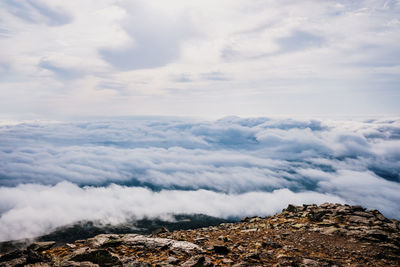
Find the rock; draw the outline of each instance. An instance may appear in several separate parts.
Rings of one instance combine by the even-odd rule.
[[[310,259],[305,258],[305,259],[302,260],[302,263],[303,265],[308,267],[308,266],[312,267],[316,266],[314,267],[318,267],[322,265],[317,261]]]
[[[295,224],[291,226],[294,228],[299,229],[303,228],[307,226],[306,224]]]
[[[360,217],[371,218],[375,216],[370,212],[356,211],[357,212],[353,212],[353,215],[360,216]]]
[[[0,262],[0,266],[2,267],[5,266],[3,267],[20,266],[25,266],[26,264],[26,258],[24,257],[19,257],[21,258],[17,258],[7,261]]]
[[[25,267],[50,267],[52,266],[48,263],[47,263],[39,262],[41,263],[27,264],[23,266]]]
[[[351,211],[349,210],[351,210],[349,206],[345,205],[344,206],[340,205],[341,206],[337,206],[335,210],[337,214],[345,214],[349,212]]]
[[[223,245],[214,245],[213,247],[213,251],[218,254],[228,254],[230,251],[228,247]]]
[[[153,265],[149,263],[136,261],[134,261],[127,264],[124,264],[124,267],[153,267]]]
[[[81,262],[69,261],[65,261],[60,264],[60,267],[99,267],[99,265],[88,261]]]
[[[106,241],[99,247],[115,247],[119,246],[123,244],[123,240],[121,239],[110,239]]]
[[[196,238],[194,241],[195,244],[202,244],[209,239],[205,238]]]
[[[52,267],[49,263],[41,262],[37,262],[39,263],[27,264],[23,267]]]
[[[180,260],[174,257],[171,257],[171,256],[167,258],[168,259],[163,262],[165,263],[175,265],[177,265],[180,261]]]
[[[249,263],[244,262],[241,262],[237,263],[231,266],[234,267],[245,267],[249,266]]]
[[[310,211],[316,209],[318,206],[316,204],[312,204],[310,205],[303,205],[303,210],[306,209],[304,210]]]
[[[104,249],[83,249],[76,251],[69,259],[69,261],[73,261],[80,262],[88,261],[94,263],[95,263],[101,266],[122,266],[122,264],[118,256]]]
[[[39,252],[52,248],[56,243],[57,242],[51,241],[47,242],[35,242],[30,245],[27,249]]]
[[[391,231],[395,232],[399,230],[399,226],[396,222],[392,222],[390,223],[386,223],[385,226]]]
[[[249,222],[250,219],[254,217],[246,217],[248,216],[241,218],[241,222]]]
[[[48,260],[42,254],[36,251],[32,250],[28,250],[27,252],[26,263],[29,264],[45,261]]]
[[[122,239],[124,243],[132,245],[141,245],[149,249],[169,248],[174,251],[186,253],[190,254],[193,253],[200,253],[204,252],[202,248],[195,244],[185,241],[178,241],[170,239],[164,238],[159,238],[147,237],[142,235],[132,234],[126,234]]]
[[[185,262],[180,266],[185,267],[199,267],[204,266],[205,258],[203,255],[197,255],[192,257],[187,261]]]
[[[250,220],[247,221],[251,223],[257,222],[262,220],[262,218],[258,217],[252,217],[251,219],[250,217]]]
[[[225,236],[223,239],[224,242],[231,242],[232,241],[229,237]]]
[[[259,229],[256,228],[251,228],[253,229],[249,229],[241,230],[242,233],[246,233],[255,232]]]
[[[7,253],[1,256],[0,257],[0,263],[3,262],[11,261],[12,260],[23,257],[25,255],[23,251],[21,250],[14,250],[14,251]]]
[[[319,206],[322,208],[332,208],[333,206],[333,204],[326,202],[322,204]]]
[[[176,251],[176,250],[184,252],[189,254],[196,253],[203,253],[204,251],[202,248],[195,244],[185,241],[178,241],[172,240],[170,244],[170,249]]]
[[[357,224],[370,224],[370,220],[364,217],[358,216],[349,216],[348,219],[349,222]]]
[[[162,227],[160,228],[159,228],[152,232],[154,233],[151,234],[155,235],[163,233],[169,233],[169,230],[167,228],[163,227]]]
[[[245,256],[245,260],[249,261],[254,260],[259,260],[260,258],[260,257],[259,253],[255,252],[251,253],[249,253],[249,254]]]
[[[331,226],[333,227],[330,227],[322,231],[321,233],[328,235],[329,235],[339,232],[339,229],[335,227]]]
[[[283,246],[281,245],[280,244],[269,239],[267,240],[262,243],[262,247],[280,248]]]
[[[311,222],[317,222],[322,221],[322,219],[326,212],[324,211],[318,210],[320,211],[316,211],[310,212],[309,213],[307,217]]]
[[[116,240],[120,238],[120,236],[115,234],[99,234],[101,235],[96,235],[95,237],[87,239],[85,242],[85,240],[81,240],[74,242],[77,243],[83,243],[92,248],[97,248],[102,246],[105,242],[109,242],[112,240]]]
[[[385,241],[390,238],[389,237],[388,233],[385,232],[381,230],[374,229],[370,230],[366,230],[364,233],[365,237],[370,238],[374,239],[373,240],[381,241]]]
[[[377,210],[370,210],[369,212],[373,214],[378,220],[383,221],[388,221],[388,219],[387,219]]]
[[[230,265],[234,263],[234,261],[230,259],[224,258],[222,261],[223,264]]]
[[[366,209],[361,206],[357,205],[353,206],[351,206],[351,211],[354,212],[361,211],[362,212],[366,210]]]
[[[66,246],[71,249],[75,249],[76,247],[76,245],[74,244],[67,243]]]
[[[400,252],[400,247],[392,243],[382,243],[384,244],[379,244],[380,248],[381,247],[387,248],[393,250],[397,252]]]
[[[282,211],[286,211],[291,212],[296,212],[297,211],[297,207],[295,205],[289,204],[287,208]]]

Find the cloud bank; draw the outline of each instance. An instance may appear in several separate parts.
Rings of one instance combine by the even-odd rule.
[[[16,239],[36,236],[56,227],[82,220],[99,220],[105,223],[121,223],[130,218],[140,219],[146,217],[163,217],[168,219],[170,213],[185,214],[199,213],[222,217],[237,217],[256,214],[263,215],[271,214],[278,211],[284,206],[290,203],[302,204],[307,203],[321,203],[325,201],[344,202],[340,198],[327,194],[312,192],[294,193],[286,189],[276,190],[270,193],[251,192],[243,194],[226,194],[203,190],[189,191],[164,190],[159,192],[154,192],[144,188],[134,187],[123,187],[115,185],[107,187],[90,187],[82,188],[67,182],[63,182],[54,186],[30,185],[21,185],[15,188],[0,188],[0,198],[2,205],[1,209],[6,210],[0,220],[0,240]],[[8,207],[4,207],[3,203],[7,203]]]
[[[132,118],[78,122],[50,122],[6,123],[0,124],[0,231],[2,240],[13,239],[42,234],[55,227],[80,220],[102,220],[115,223],[134,217],[161,216],[170,213],[202,213],[222,217],[271,214],[291,203],[318,203],[329,201],[364,205],[369,208],[379,208],[386,216],[399,218],[400,210],[400,119],[353,121],[331,121],[228,117],[215,121],[199,121],[187,119],[161,118]]]

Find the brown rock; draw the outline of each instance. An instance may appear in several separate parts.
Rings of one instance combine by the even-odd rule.
[[[124,267],[153,267],[153,265],[149,263],[137,261],[134,261],[126,264],[124,264]]]
[[[0,263],[3,262],[11,261],[12,260],[23,257],[25,255],[23,251],[21,250],[16,250],[5,254],[1,256],[0,257]]]
[[[308,259],[306,258],[302,260],[302,262],[303,266],[312,267],[318,267],[322,265],[318,262],[318,261],[310,259]]]
[[[60,264],[60,267],[99,267],[99,265],[88,261],[80,262],[69,261],[65,261]]]
[[[87,261],[98,264],[98,265],[103,266],[122,266],[122,264],[118,256],[104,249],[82,249],[84,250],[79,250],[72,255],[73,256],[69,258],[69,261],[83,262]]]
[[[298,210],[298,207],[294,205],[290,204],[289,204],[287,208],[282,211],[295,212]]]
[[[169,233],[169,230],[167,228],[163,227],[162,227],[160,228],[159,228],[152,232],[154,233],[151,234],[155,235],[163,233]]]
[[[187,261],[185,262],[180,266],[185,267],[198,267],[209,266],[213,266],[211,265],[210,265],[209,261],[206,261],[206,257],[202,255],[197,255],[192,257]]]
[[[19,257],[21,258],[16,258],[8,261],[4,261],[0,263],[0,265],[1,267],[5,266],[3,267],[20,266],[25,266],[26,264],[26,258],[24,257]]]
[[[370,224],[370,220],[364,217],[358,216],[349,216],[348,219],[349,222],[357,224]]]
[[[35,242],[30,245],[27,249],[39,252],[52,248],[56,243],[57,242],[51,241],[47,242]]]
[[[213,251],[218,254],[228,254],[230,251],[228,247],[223,245],[214,245],[213,247]]]
[[[354,215],[367,218],[370,218],[375,217],[373,216],[375,215],[370,212],[361,211],[360,211],[353,212]]]
[[[389,234],[381,230],[373,229],[371,230],[366,230],[364,233],[365,237],[369,238],[373,238],[373,240],[381,241],[385,241],[390,238]]]
[[[374,215],[378,220],[383,221],[387,221],[387,219],[377,210],[370,210],[369,212],[373,214],[374,214]]]
[[[361,206],[357,205],[353,206],[351,206],[351,211],[355,212],[360,211],[362,212],[366,210],[366,209]]]

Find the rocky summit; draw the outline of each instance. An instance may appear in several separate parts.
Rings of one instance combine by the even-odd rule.
[[[257,217],[245,218],[236,223],[225,223],[215,226],[191,230],[181,230],[170,232],[166,229],[160,229],[151,235],[127,234],[101,234],[91,238],[61,245],[51,242],[36,242],[23,249],[0,254],[0,266],[134,266],[283,266],[400,266],[400,221],[385,218],[378,210],[367,210],[360,206],[354,206],[326,203],[321,205],[306,205],[300,206],[290,205],[280,213],[263,218]]]

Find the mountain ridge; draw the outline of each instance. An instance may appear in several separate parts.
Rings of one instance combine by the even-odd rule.
[[[383,216],[378,210],[367,210],[360,206],[325,203],[319,206],[314,204],[300,206],[290,205],[281,212],[272,216],[243,218],[241,222],[229,223],[189,230],[176,230],[172,232],[162,227],[150,235],[130,234],[101,234],[91,238],[80,240],[62,245],[56,245],[56,242],[35,242],[27,248],[0,255],[0,266],[130,266],[279,266],[400,266],[400,222]]]

